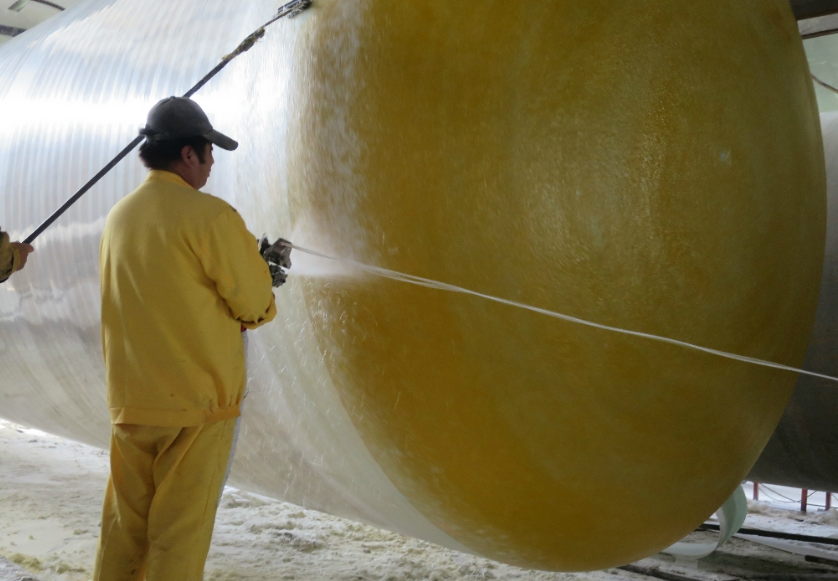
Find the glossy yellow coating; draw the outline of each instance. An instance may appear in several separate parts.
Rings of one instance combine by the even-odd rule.
[[[595,321],[797,366],[802,362],[817,303],[825,229],[825,182],[818,116],[801,42],[787,1],[590,0],[586,1],[318,0],[298,40],[299,67],[292,74],[299,115],[290,131],[292,218],[317,233],[318,246],[342,256]],[[325,275],[308,280],[307,305],[335,384],[365,442],[396,486],[441,529],[482,555],[522,566],[555,570],[590,570],[622,564],[647,556],[680,539],[719,507],[752,466],[782,413],[796,376],[580,326],[486,301],[376,278]]]

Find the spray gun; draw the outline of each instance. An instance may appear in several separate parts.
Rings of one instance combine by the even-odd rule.
[[[285,283],[287,279],[287,270],[291,268],[291,263],[290,256],[292,248],[292,244],[287,240],[279,238],[272,245],[264,233],[259,243],[260,253],[267,263],[271,274],[273,287],[278,287]]]

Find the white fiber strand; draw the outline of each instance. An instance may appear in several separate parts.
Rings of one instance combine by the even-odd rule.
[[[522,303],[496,297],[437,281],[365,264],[352,260],[333,257],[319,252],[295,245],[289,244],[292,249],[317,257],[349,265],[376,276],[433,289],[470,295],[574,323],[612,332],[670,344],[749,364],[801,374],[838,383],[838,378],[801,369],[765,360],[740,355],[697,345],[666,337],[601,324]]]

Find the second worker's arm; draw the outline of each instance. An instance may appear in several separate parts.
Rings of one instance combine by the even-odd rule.
[[[4,232],[0,231],[0,282],[4,282],[15,272],[20,270],[25,266],[28,256],[34,249],[31,245],[18,242],[10,242],[8,234]]]

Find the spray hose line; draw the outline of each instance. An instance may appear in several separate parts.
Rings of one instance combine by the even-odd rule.
[[[501,298],[449,284],[362,263],[349,259],[337,258],[306,248],[286,242],[285,245],[300,252],[324,259],[344,264],[376,276],[418,286],[444,291],[469,295],[573,323],[611,332],[669,344],[748,364],[801,374],[838,383],[838,377],[813,372],[765,360],[740,355],[706,347],[662,336],[630,330],[598,323],[522,303]]]
[[[275,22],[285,17],[293,18],[311,6],[313,0],[293,0],[281,6],[275,16],[244,39],[234,51],[224,56],[218,64],[182,96],[188,98],[193,95],[233,60],[250,49],[264,36],[266,28]],[[142,142],[144,136],[140,135],[135,138],[104,167],[28,236],[23,242],[30,244],[112,169]]]

